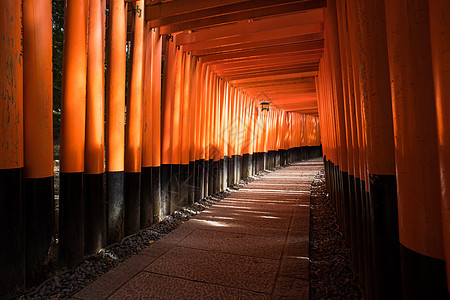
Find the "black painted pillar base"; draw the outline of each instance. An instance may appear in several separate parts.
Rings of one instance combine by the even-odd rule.
[[[196,169],[197,171],[196,165],[196,161],[191,161],[190,160],[188,170],[189,168],[188,175],[189,173],[188,178],[188,205],[192,205],[194,203],[195,199],[195,187]]]
[[[199,200],[205,198],[206,192],[206,186],[205,186],[207,179],[207,161],[203,159],[202,158],[199,162],[199,182],[200,186],[199,187],[200,195]]]
[[[124,172],[106,172],[106,188],[107,210],[107,244],[112,244],[121,241],[124,237]]]
[[[241,169],[242,157],[240,155],[236,155],[235,158],[235,183],[238,183],[241,179]]]
[[[141,172],[126,172],[124,175],[124,183],[125,191],[124,195],[125,209],[125,219],[124,230],[125,236],[127,236],[138,232],[140,227],[140,194]]]
[[[340,184],[341,196],[340,201],[343,208],[344,219],[345,235],[344,235],[346,246],[351,249],[352,247],[352,243],[351,228],[353,225],[351,221],[351,215],[349,202],[348,177],[348,172],[346,172],[340,171],[340,179],[341,177]]]
[[[53,250],[52,239],[56,233],[55,222],[55,207],[53,191],[54,191],[54,181],[53,177],[48,177],[44,178],[23,178],[23,202],[25,214],[25,255],[26,277],[26,286],[30,287],[38,284],[45,280],[50,275],[53,268]],[[0,197],[4,200],[9,198]]]
[[[83,185],[83,173],[60,173],[60,189],[59,212],[59,249],[58,262],[63,266],[71,268],[81,262],[84,256],[84,220]]]
[[[370,199],[372,203],[373,211],[373,250],[374,282],[375,299],[400,299],[401,295],[400,250],[398,227],[398,217],[397,198],[396,175],[380,175],[370,174],[369,179]]]
[[[209,184],[210,170],[210,161],[206,159],[205,158],[204,169],[204,186],[202,198],[206,198],[209,194],[210,182]]]
[[[104,190],[104,181],[105,177],[104,172],[100,174],[84,174],[84,202],[85,212],[84,225],[85,230],[84,234],[85,240],[84,251],[85,255],[88,255],[96,253],[106,245],[106,214]]]
[[[189,164],[181,164],[180,167],[180,193],[178,206],[177,210],[188,205],[189,203]]]
[[[169,187],[170,207],[169,214],[171,214],[175,211],[182,207],[181,205],[180,198],[180,165],[178,164],[173,164],[172,163],[171,168]]]
[[[163,164],[160,168],[161,189],[161,193],[160,212],[159,218],[162,219],[170,214],[170,197],[169,190],[171,174],[171,165],[169,164]]]
[[[215,194],[219,192],[220,190],[220,183],[219,164],[219,160],[214,160],[213,163],[213,189],[212,194]]]
[[[152,167],[141,167],[141,179],[140,202],[140,230],[151,226],[153,222],[153,217],[154,213],[153,209],[152,188]]]
[[[214,187],[215,169],[215,163],[213,159],[210,159],[208,165],[208,191],[207,196],[213,195],[214,193]]]
[[[248,168],[247,177],[249,177],[253,176],[253,154],[249,154],[248,161]]]
[[[364,240],[364,226],[363,209],[361,195],[361,183],[360,178],[355,177],[354,186],[354,196],[356,213],[357,231],[358,253],[359,276],[359,282],[365,291],[365,277],[366,271],[365,258],[366,252]]]
[[[161,168],[162,167],[159,166],[155,167],[151,167],[151,201],[153,204],[153,219],[152,224],[154,224],[162,220],[162,211],[161,188]]]
[[[401,271],[402,275],[402,279],[403,299],[449,299],[446,284],[446,277],[445,262],[442,260],[430,257],[419,253],[400,244]]]
[[[22,209],[22,187],[21,168],[14,169],[0,169],[0,234],[2,241],[0,244],[0,298],[6,299],[23,290],[25,282],[25,255],[24,250],[25,246],[24,242],[25,230],[23,222]]]
[[[199,201],[202,197],[202,184],[203,180],[201,177],[201,173],[203,172],[202,161],[200,160],[196,160],[195,163],[195,179],[194,177],[195,183],[195,187],[194,191],[195,193],[194,198],[194,202],[195,202]]]
[[[360,182],[361,186],[360,188],[361,192],[361,197],[363,213],[363,234],[364,250],[365,278],[366,282],[365,284],[366,296],[368,299],[372,299],[373,292],[373,286],[372,288],[373,280],[373,267],[372,263],[373,259],[372,249],[373,251],[372,238],[372,232],[371,227],[372,223],[371,219],[368,195],[366,192],[365,181],[361,180]]]
[[[268,156],[269,156],[267,152],[264,152],[263,155],[262,170],[263,171],[267,170],[268,168]]]
[[[235,171],[234,173],[235,167],[235,158],[234,156],[230,156],[229,158],[228,173],[228,185],[230,188],[233,184],[234,186],[235,178],[234,180]]]
[[[228,188],[229,184],[229,157],[227,156],[226,155],[223,159],[223,185],[222,190],[226,190]]]
[[[348,203],[350,216],[350,220],[351,228],[350,226],[351,236],[351,245],[352,263],[356,274],[359,274],[359,258],[360,254],[359,253],[358,232],[361,225],[358,223],[358,219],[357,215],[359,212],[357,211],[355,195],[355,179],[354,175],[348,174],[348,186],[343,188],[346,188],[348,192]]]
[[[218,162],[218,192],[220,192],[224,190],[224,159],[220,159]]]
[[[243,154],[242,156],[241,173],[242,179],[246,178],[250,175],[248,173],[249,167],[248,169],[249,161],[249,154]]]

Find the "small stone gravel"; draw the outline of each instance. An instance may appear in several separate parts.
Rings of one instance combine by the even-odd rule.
[[[361,291],[357,284],[357,280],[351,266],[351,252],[345,245],[343,235],[339,228],[337,222],[335,209],[329,199],[325,186],[324,170],[323,170],[315,176],[311,186],[310,219],[310,243],[309,247],[310,263],[310,299],[361,299],[362,295]]]
[[[120,264],[132,255],[138,253],[195,215],[199,214],[208,207],[220,201],[229,195],[232,191],[237,190],[257,178],[263,176],[269,172],[263,172],[259,174],[245,179],[230,187],[225,191],[198,201],[192,205],[175,212],[160,222],[149,228],[142,230],[136,234],[126,237],[119,243],[113,244],[103,249],[97,254],[87,258],[72,270],[67,271],[50,278],[34,289],[26,294],[19,297],[18,299],[68,299],[99,277]]]

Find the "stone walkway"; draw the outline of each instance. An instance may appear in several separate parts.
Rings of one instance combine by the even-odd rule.
[[[294,164],[271,173],[245,186],[190,220],[116,268],[110,271],[76,294],[74,299],[278,299],[309,299],[309,214],[310,186],[314,176],[323,168],[322,159],[316,159]]]

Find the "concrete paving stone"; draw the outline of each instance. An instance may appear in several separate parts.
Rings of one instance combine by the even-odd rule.
[[[229,287],[249,290],[257,292],[270,293],[278,270],[278,260],[259,258],[229,254],[201,250],[181,247],[175,247],[148,266],[145,270],[149,272],[178,277],[186,279],[223,285]]]
[[[254,227],[250,228],[246,226],[243,222],[238,222],[234,224],[228,223],[224,223],[222,219],[207,219],[203,220],[196,220],[202,223],[198,229],[207,230],[213,230],[218,231],[235,233],[242,234],[259,235],[272,236],[276,236],[285,235],[288,228],[289,223],[285,223],[286,225],[280,228],[276,227]]]
[[[309,237],[308,235],[300,236],[294,236],[290,234],[288,234],[284,249],[283,254],[287,256],[296,256],[309,257]]]
[[[112,295],[109,299],[168,299],[172,300],[177,299],[259,299],[270,299],[270,295],[232,288],[201,282],[187,280],[179,278],[144,272],[142,272]]]
[[[286,277],[291,277],[299,279],[309,280],[309,258],[300,256],[284,256],[282,259],[279,274],[279,276]]]
[[[272,299],[288,299],[305,300],[309,299],[309,282],[305,280],[289,277],[279,277],[276,282],[273,294]]]
[[[159,257],[165,253],[171,248],[174,246],[174,242],[167,242],[163,239],[159,240],[158,240],[153,243],[148,247],[139,252],[139,255],[143,255],[155,258]]]
[[[142,255],[133,255],[115,268],[106,273],[82,290],[74,296],[81,299],[104,299],[111,295],[115,290],[133,277],[155,260],[156,258],[154,258]]]
[[[178,246],[207,250],[256,257],[276,259],[280,260],[285,240],[285,235],[274,237],[261,236],[241,234],[217,231],[201,230],[197,230],[181,242]]]

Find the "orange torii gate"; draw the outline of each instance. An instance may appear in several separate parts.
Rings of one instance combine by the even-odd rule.
[[[42,281],[49,262],[48,252],[58,248],[58,263],[67,267],[74,267],[86,256],[160,221],[176,210],[224,190],[249,176],[302,159],[320,155],[321,138],[315,100],[315,78],[323,48],[323,1],[304,1],[300,3],[280,3],[276,18],[282,28],[273,29],[267,20],[261,20],[262,26],[274,36],[281,33],[284,37],[270,42],[255,24],[227,24],[216,32],[225,35],[228,44],[215,50],[208,43],[210,33],[196,31],[199,45],[190,40],[188,31],[177,32],[177,27],[150,19],[154,11],[142,0],[65,1],[64,48],[61,109],[61,157],[59,198],[54,198],[54,163],[53,159],[51,2],[31,0],[17,1],[5,0],[0,4],[1,32],[5,38],[0,41],[4,53],[1,57],[3,94],[0,104],[0,155],[1,235],[9,244],[0,246],[0,274],[8,274],[0,282],[0,296],[13,294]],[[268,16],[267,4],[251,2],[254,17]],[[248,25],[250,38],[228,36]],[[269,111],[261,111],[260,103],[263,99],[272,101]],[[244,44],[239,56],[231,45],[238,40]],[[239,5],[226,1],[227,9],[239,9]],[[237,12],[232,19],[246,18],[246,13]],[[127,50],[130,54],[128,79],[126,69]],[[254,51],[253,43],[270,49]],[[300,13],[305,19],[289,16],[285,13]],[[184,20],[186,28],[195,26],[190,20]],[[258,97],[262,86],[268,94]],[[286,52],[291,59],[282,59]],[[55,200],[59,207],[55,215]]]

